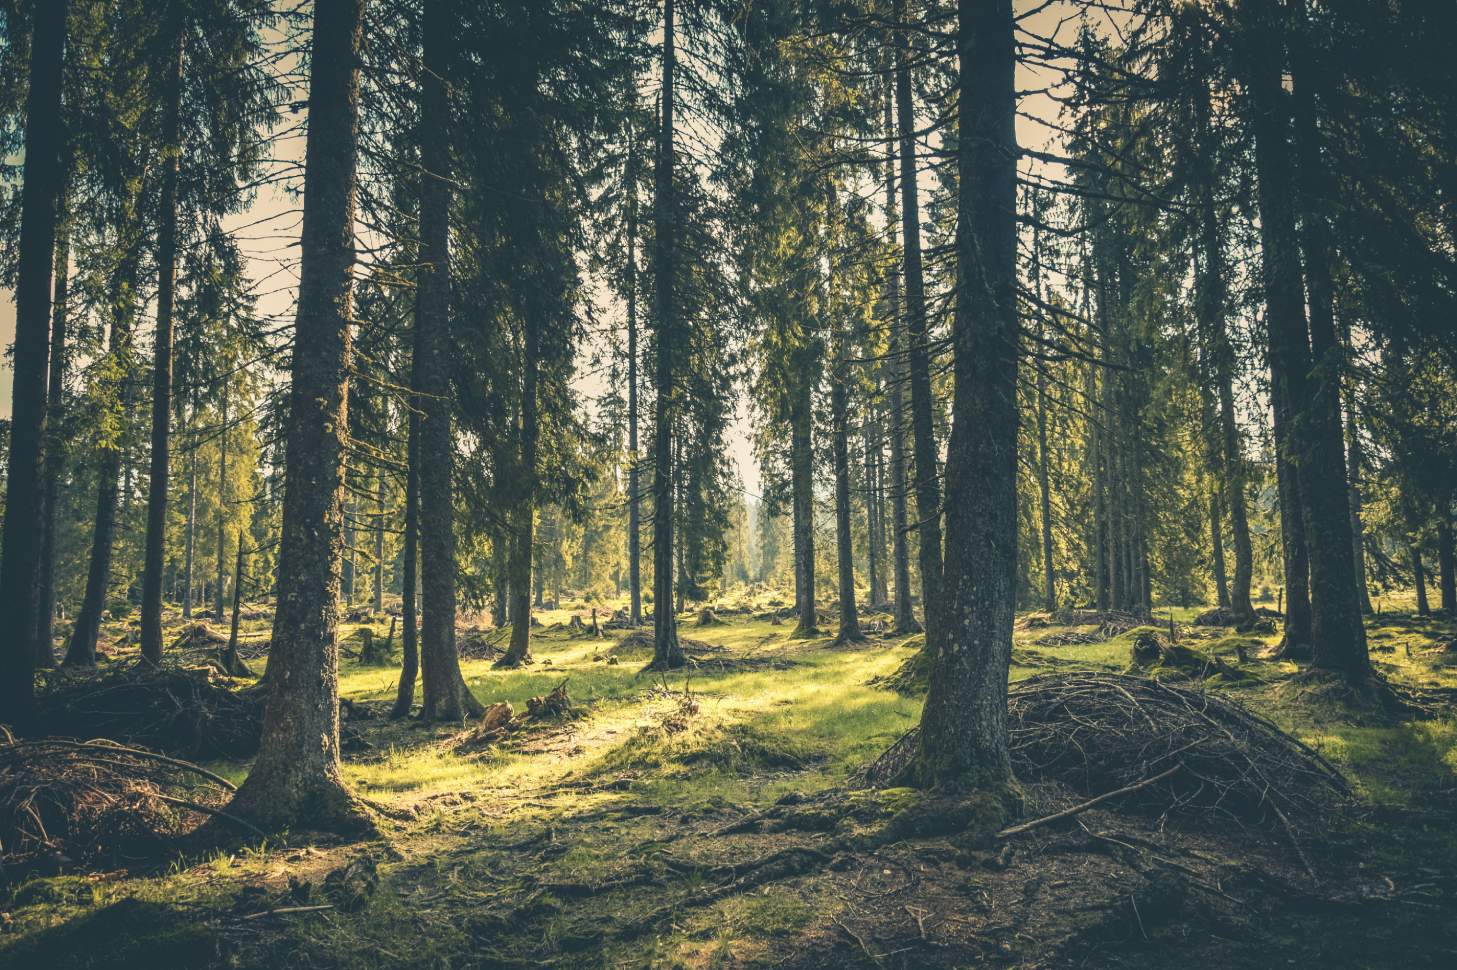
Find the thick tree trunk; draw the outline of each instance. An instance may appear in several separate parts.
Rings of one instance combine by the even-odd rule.
[[[170,468],[170,422],[172,411],[172,337],[176,282],[177,236],[177,199],[180,149],[178,138],[182,83],[182,28],[180,8],[174,3],[168,10],[168,16],[174,19],[175,52],[170,59],[163,132],[164,169],[160,205],[157,251],[159,285],[154,346],[153,388],[149,481],[142,588],[140,648],[143,659],[158,665],[162,657],[162,594]]]
[[[419,417],[416,402],[412,395],[407,417],[406,495],[401,560],[402,652],[402,667],[395,700],[390,717],[400,719],[409,716],[413,703],[416,682],[419,674],[418,615],[418,529],[419,507]],[[412,385],[418,380],[412,374]]]
[[[1294,207],[1296,187],[1288,138],[1289,112],[1282,83],[1279,38],[1282,34],[1279,6],[1272,0],[1245,0],[1244,7],[1255,12],[1248,25],[1248,61],[1254,132],[1270,365],[1277,394],[1283,392],[1294,420],[1285,427],[1284,447],[1296,466],[1295,480],[1302,501],[1310,574],[1312,663],[1359,682],[1372,673],[1356,592],[1343,450],[1338,417],[1336,377],[1330,366],[1337,350],[1330,310],[1328,244],[1319,238],[1306,240],[1312,322],[1308,330]],[[1306,156],[1314,150],[1309,143],[1311,118],[1295,132]],[[1305,229],[1320,237],[1323,217],[1307,211]]]
[[[1275,468],[1282,540],[1282,561],[1284,581],[1284,631],[1281,654],[1293,660],[1310,660],[1312,639],[1308,576],[1309,569],[1302,502],[1296,480],[1296,470],[1281,443],[1290,419],[1283,392],[1272,385],[1273,434],[1275,441]]]
[[[655,179],[655,224],[657,303],[655,316],[657,353],[655,381],[654,450],[654,657],[649,667],[660,670],[682,667],[688,661],[678,642],[673,600],[674,542],[672,445],[676,408],[674,383],[677,321],[675,302],[676,212],[673,187],[674,151],[674,81],[675,59],[674,0],[665,0],[662,63],[660,140]]]
[[[116,535],[119,492],[123,456],[120,442],[111,439],[98,447],[98,478],[96,511],[85,593],[73,627],[64,662],[67,666],[91,666],[95,664],[99,629],[109,589],[111,565]],[[130,382],[127,378],[130,364],[136,302],[135,283],[139,257],[136,240],[129,239],[124,242],[123,256],[114,273],[110,290],[112,317],[108,345],[109,363],[116,373],[119,386],[111,392],[116,397],[108,404],[114,408],[119,423],[124,421],[130,410]],[[130,232],[135,226],[133,209],[126,205],[123,232]]]
[[[36,667],[50,668],[55,666],[54,625],[56,610],[55,574],[57,513],[66,454],[60,419],[64,401],[67,364],[66,349],[68,322],[69,262],[69,232],[63,232],[56,245],[54,298],[51,327],[44,462],[44,487],[41,523],[42,534],[39,560],[35,635]]]
[[[504,628],[508,622],[509,608],[509,533],[504,528],[497,531],[492,538],[492,559],[494,590],[493,609],[493,625],[498,629]]]
[[[1412,565],[1415,588],[1417,615],[1423,617],[1430,616],[1430,611],[1426,583],[1426,574],[1419,548],[1412,544],[1409,548],[1409,556]]]
[[[957,252],[961,269],[957,283],[953,340],[954,368],[953,423],[947,461],[947,535],[954,537],[945,557],[944,600],[938,622],[929,628],[928,641],[934,658],[911,780],[924,786],[956,790],[979,789],[994,797],[1006,793],[1011,780],[1007,718],[1007,687],[1012,645],[1017,548],[1017,375],[1020,352],[1016,298],[1016,164],[1013,14],[1011,0],[960,0],[958,46],[961,83]]]
[[[452,71],[451,45],[457,30],[455,0],[427,0],[424,10],[423,43],[424,68],[421,79],[421,260],[415,353],[419,361],[420,419],[419,458],[419,529],[422,608],[420,638],[423,683],[421,719],[428,721],[459,721],[467,714],[480,715],[485,709],[471,694],[462,676],[455,639],[456,599],[456,560],[453,493],[454,446],[451,421],[453,397],[449,364],[453,344],[450,321],[449,209],[450,205],[450,112],[445,84]]]
[[[920,632],[921,627],[913,612],[910,575],[908,541],[909,519],[906,499],[909,479],[905,454],[906,425],[904,348],[904,335],[899,266],[889,268],[885,303],[889,335],[886,367],[890,425],[890,487],[895,626],[894,633],[905,634]],[[888,81],[884,101],[884,124],[888,155],[884,171],[886,232],[891,250],[897,249],[897,204],[894,180],[895,129],[892,117],[892,84]]]
[[[1363,518],[1363,503],[1361,491],[1361,470],[1364,463],[1363,453],[1354,409],[1348,419],[1348,483],[1349,509],[1352,537],[1352,553],[1358,601],[1362,615],[1371,615],[1373,608],[1366,579],[1365,558],[1365,536]]]
[[[1213,578],[1216,588],[1216,602],[1219,607],[1228,608],[1230,601],[1227,582],[1226,563],[1223,543],[1222,512],[1217,488],[1211,488],[1209,503]]]
[[[908,31],[895,30],[897,118],[900,160],[906,327],[914,457],[916,508],[924,620],[927,631],[933,630],[938,605],[942,566],[941,502],[935,434],[921,246],[915,123]],[[893,19],[900,25],[905,19],[904,0],[894,0]]]
[[[28,729],[34,712],[34,672],[37,650],[35,639],[41,550],[36,522],[42,511],[43,442],[46,430],[47,379],[52,301],[51,287],[60,196],[63,190],[61,92],[67,2],[56,0],[36,6],[27,101],[18,271],[16,281],[16,327],[11,424],[5,498],[3,549],[0,553],[0,628],[7,632],[0,640],[0,719],[22,731]]]
[[[342,545],[342,474],[347,418],[347,393],[351,354],[352,284],[359,92],[358,79],[364,0],[315,0],[297,321],[292,361],[277,602],[268,669],[269,688],[257,761],[228,808],[230,812],[271,831],[288,826],[345,831],[373,830],[373,823],[346,787],[340,771],[337,624]]]

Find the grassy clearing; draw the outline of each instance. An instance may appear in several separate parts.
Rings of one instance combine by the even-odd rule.
[[[851,966],[876,948],[857,943],[844,893],[892,891],[918,863],[854,857],[849,876],[830,870],[709,898],[696,898],[722,879],[720,867],[797,845],[790,834],[714,835],[721,827],[787,799],[833,789],[917,722],[919,697],[870,686],[918,654],[921,638],[878,638],[851,648],[832,647],[829,639],[788,640],[788,627],[729,610],[764,605],[731,602],[718,625],[683,631],[714,648],[715,662],[665,677],[642,674],[640,660],[608,661],[617,638],[573,638],[565,628],[568,610],[547,613],[533,643],[535,666],[496,672],[485,659],[464,662],[466,680],[482,701],[523,703],[565,681],[581,716],[530,728],[480,753],[455,753],[451,739],[463,729],[357,717],[351,723],[374,747],[347,757],[346,776],[362,794],[412,816],[389,826],[385,842],[363,846],[325,844],[243,849],[176,864],[162,872],[33,879],[0,902],[0,966],[262,966],[287,956],[301,966],[494,966],[542,962],[565,966],[766,965],[824,946]],[[1452,718],[1418,721],[1361,719],[1301,689],[1294,665],[1255,659],[1274,639],[1181,628],[1181,643],[1241,669],[1239,678],[1210,678],[1207,687],[1231,692],[1321,752],[1350,776],[1367,809],[1352,821],[1351,839],[1375,840],[1377,857],[1391,865],[1457,865],[1457,835],[1434,814],[1457,793],[1457,723]],[[1370,625],[1374,655],[1388,679],[1416,686],[1457,686],[1457,669],[1437,647],[1452,635],[1451,625],[1385,615]],[[1050,634],[1088,632],[1087,626],[1018,629],[1013,680],[1060,668],[1126,670],[1135,630],[1098,642],[1047,646],[1033,642]],[[341,671],[342,695],[374,712],[394,697],[396,671],[347,661]],[[375,867],[379,885],[357,909],[328,895],[327,874],[362,858]],[[996,887],[976,872],[938,876],[928,869],[916,878],[974,904]],[[688,901],[671,922],[652,922],[666,892]],[[895,918],[924,934],[927,916],[908,901]],[[247,764],[219,763],[209,767],[240,781]],[[269,910],[325,905],[333,907],[256,918]],[[1009,965],[1024,945],[1008,943]],[[368,623],[382,638],[388,623]]]

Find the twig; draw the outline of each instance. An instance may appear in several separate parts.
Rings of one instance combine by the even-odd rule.
[[[136,757],[154,760],[193,772],[217,783],[229,791],[237,791],[236,786],[225,778],[196,764],[143,749],[133,748],[109,741],[103,743],[99,741],[77,742],[61,739],[49,738],[42,741],[32,742],[37,745],[53,745],[81,750],[90,750],[124,754]]]
[[[1082,813],[1110,799],[1136,791],[1156,783],[1174,774],[1184,767],[1181,763],[1160,773],[1116,790],[1105,793],[1087,801],[1053,814],[1003,829],[995,834],[997,839],[1009,838],[1056,821]]]
[[[252,832],[265,839],[268,835],[260,829],[243,819],[226,811],[214,808],[184,799],[159,793],[155,793],[150,797],[229,821]]]
[[[253,920],[268,916],[329,910],[334,908],[334,904],[317,904],[309,905],[282,907],[242,916],[243,920]]]

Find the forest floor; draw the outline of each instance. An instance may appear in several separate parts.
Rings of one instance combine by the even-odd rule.
[[[491,631],[467,635],[466,681],[483,702],[510,701],[515,709],[565,683],[575,709],[569,717],[530,722],[490,745],[459,745],[469,728],[388,721],[397,670],[344,661],[340,691],[352,703],[344,773],[357,792],[390,809],[380,840],[344,843],[307,833],[134,869],[32,878],[0,893],[0,966],[13,967],[906,967],[1457,967],[1457,723],[1450,708],[1419,719],[1353,705],[1291,664],[1259,658],[1272,640],[1180,625],[1178,640],[1225,664],[1197,685],[1241,700],[1331,760],[1350,780],[1355,800],[1324,831],[1285,831],[1120,807],[1116,801],[1014,838],[967,838],[952,825],[886,826],[917,797],[908,791],[851,792],[852,776],[917,723],[920,697],[874,685],[912,657],[921,639],[873,634],[865,643],[838,647],[828,638],[789,639],[790,624],[757,619],[766,603],[715,603],[721,623],[700,627],[685,613],[682,631],[699,663],[666,677],[641,673],[651,649],[571,632],[568,610],[540,611],[532,667],[512,672],[491,669]],[[1134,632],[1056,622],[1080,617],[1028,615],[1017,623],[1014,681],[1054,670],[1127,670]],[[1415,688],[1457,689],[1454,626],[1388,612],[1369,621],[1373,655],[1386,679]],[[344,628],[346,654],[364,624],[382,638],[389,622],[368,618]],[[244,654],[267,639],[267,616],[248,620]],[[1028,817],[1065,804],[1028,786]],[[247,763],[215,761],[207,766],[237,782]]]

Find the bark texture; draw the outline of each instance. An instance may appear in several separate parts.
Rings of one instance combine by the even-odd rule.
[[[271,831],[288,826],[349,831],[372,830],[372,823],[346,787],[340,772],[337,625],[342,552],[343,467],[350,362],[359,84],[359,54],[365,0],[316,0],[310,73],[300,279],[285,451],[286,467],[276,609],[268,674],[269,688],[257,762],[229,805],[229,811]]]

